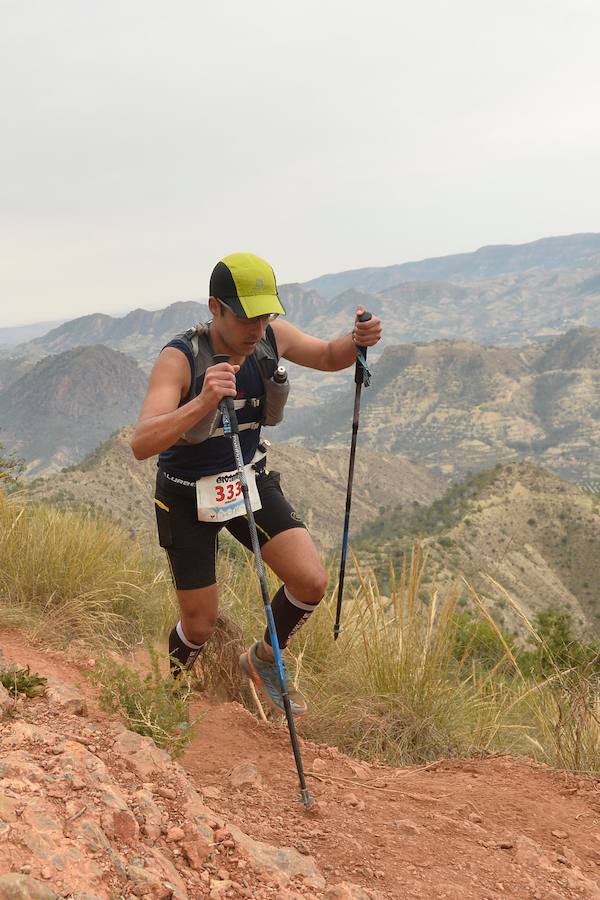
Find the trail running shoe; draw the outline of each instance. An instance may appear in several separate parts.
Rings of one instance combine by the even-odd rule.
[[[260,691],[272,708],[281,713],[285,712],[277,671],[274,662],[267,662],[259,658],[256,652],[259,643],[255,643],[244,653],[240,657],[240,665],[242,669]],[[296,716],[303,715],[307,710],[307,705],[305,700],[298,690],[294,687],[286,677],[287,688],[292,714]]]

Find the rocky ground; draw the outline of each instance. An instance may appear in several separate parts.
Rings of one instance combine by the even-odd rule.
[[[286,731],[277,725],[261,723],[237,704],[216,705],[201,697],[192,704],[192,715],[202,714],[197,735],[182,758],[176,763],[146,739],[127,731],[120,721],[98,710],[95,691],[83,676],[84,665],[75,666],[63,656],[41,652],[13,633],[0,635],[4,662],[30,666],[49,678],[47,696],[4,702],[5,712],[0,724],[0,898],[172,898],[229,897],[349,900],[400,898],[467,900],[600,898],[600,796],[597,782],[514,759],[442,760],[428,766],[401,770],[358,763],[327,747],[303,741],[303,754],[315,807],[308,813],[298,801],[299,791]]]

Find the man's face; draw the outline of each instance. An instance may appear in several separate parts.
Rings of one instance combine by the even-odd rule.
[[[250,319],[238,317],[227,307],[216,298],[210,297],[209,302],[209,307],[213,315],[213,322],[212,327],[216,329],[220,338],[231,351],[232,355],[247,356],[252,354],[259,340],[264,336],[269,320],[269,315],[255,317]]]

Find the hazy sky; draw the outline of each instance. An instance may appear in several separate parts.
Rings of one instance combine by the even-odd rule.
[[[165,305],[178,299],[204,299],[210,270],[221,255],[249,249],[271,260],[280,282],[301,281],[328,272],[458,252],[491,243],[518,243],[553,234],[600,230],[600,3],[596,0],[424,0],[408,3],[396,0],[230,0],[226,2],[125,0],[0,0],[0,91],[2,106],[0,149],[0,325]]]

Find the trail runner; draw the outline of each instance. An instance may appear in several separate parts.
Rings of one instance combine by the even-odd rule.
[[[140,460],[159,454],[155,501],[159,541],[168,556],[180,608],[180,619],[168,638],[173,676],[192,666],[214,630],[219,605],[215,571],[219,531],[224,527],[241,543],[251,550],[247,519],[229,437],[224,435],[218,405],[225,396],[235,398],[242,450],[263,558],[282,583],[271,601],[280,647],[285,649],[291,636],[305,623],[324,595],[327,579],[323,564],[307,528],[281,491],[278,473],[267,469],[265,445],[261,443],[261,424],[276,424],[281,419],[289,385],[276,381],[280,358],[321,371],[338,371],[354,365],[357,346],[373,347],[380,339],[382,327],[376,315],[364,323],[357,321],[363,307],[358,307],[352,332],[331,340],[322,340],[304,333],[280,317],[286,313],[279,299],[274,272],[266,261],[250,253],[236,253],[222,259],[211,272],[209,307],[213,320],[174,337],[162,350],[154,366],[131,444],[135,457]],[[271,706],[282,712],[283,707],[269,634],[240,656],[240,665]],[[292,714],[302,715],[307,705],[300,692],[289,685]],[[229,355],[229,362],[213,364],[214,354]]]

